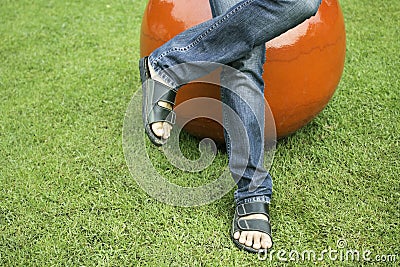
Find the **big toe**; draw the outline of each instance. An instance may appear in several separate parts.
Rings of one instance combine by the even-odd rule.
[[[164,130],[163,123],[159,122],[156,122],[151,125],[152,129],[153,132],[156,136],[161,137],[164,135]]]
[[[262,234],[261,237],[261,248],[266,249],[271,248],[272,246],[272,241],[269,235],[265,234]]]

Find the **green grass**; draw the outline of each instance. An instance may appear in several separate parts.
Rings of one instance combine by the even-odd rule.
[[[125,163],[121,137],[124,114],[131,97],[140,85],[137,67],[140,25],[146,1],[6,1],[0,2],[0,167],[0,266],[223,266],[283,265],[278,260],[259,262],[257,256],[238,251],[230,240],[229,231],[234,208],[231,193],[211,204],[193,208],[174,207],[153,200],[136,184]],[[399,227],[400,115],[399,33],[400,5],[395,1],[341,0],[347,28],[347,56],[344,74],[337,92],[328,106],[313,122],[293,135],[279,142],[272,171],[275,191],[272,212],[275,250],[314,250],[319,252],[330,247],[335,249],[337,240],[346,239],[348,249],[371,250],[373,254],[395,254],[400,257]],[[196,179],[207,181],[209,173],[195,174],[169,171],[170,180],[198,186]],[[218,174],[227,162],[225,153],[219,152],[210,173]],[[188,155],[197,152],[196,140],[186,136],[184,149]],[[351,262],[333,262],[326,260],[317,265],[358,265]],[[161,170],[166,166],[161,154],[152,159]],[[312,261],[298,264],[312,266]]]

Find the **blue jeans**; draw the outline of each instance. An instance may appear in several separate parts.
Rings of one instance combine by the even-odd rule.
[[[229,167],[233,177],[238,186],[234,196],[237,203],[260,201],[269,203],[272,195],[272,179],[267,170],[263,167],[264,147],[264,100],[263,96],[264,82],[262,78],[263,66],[265,59],[265,43],[299,24],[316,13],[320,4],[321,0],[210,0],[213,18],[181,33],[153,52],[149,57],[149,62],[158,74],[173,87],[178,88],[183,82],[197,77],[182,77],[187,71],[172,72],[167,69],[182,63],[200,62],[213,62],[228,65],[242,72],[248,79],[249,83],[238,83],[230,85],[227,80],[221,84],[229,84],[229,88],[221,87],[221,100],[236,113],[236,117],[231,115],[223,108],[223,120],[226,144],[229,157]],[[237,115],[244,125],[245,133],[239,134],[227,134],[234,132],[237,123]],[[243,135],[246,135],[247,142],[243,142]],[[224,72],[220,79],[224,80]]]

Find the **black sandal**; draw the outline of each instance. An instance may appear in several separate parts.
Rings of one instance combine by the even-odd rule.
[[[142,110],[142,114],[145,131],[147,135],[152,143],[158,146],[164,145],[167,141],[167,139],[164,139],[155,135],[151,128],[151,124],[157,122],[166,122],[172,125],[175,124],[176,116],[174,111],[164,107],[162,107],[157,103],[160,101],[166,102],[174,106],[176,94],[176,90],[166,85],[152,79],[150,73],[148,63],[148,58],[144,56],[139,62],[140,75],[142,84],[143,96]]]
[[[258,231],[266,234],[270,236],[272,243],[271,228],[269,217],[269,204],[262,202],[253,202],[239,205],[236,207],[233,222],[231,234],[231,238],[232,240],[238,248],[243,249],[249,252],[255,253],[259,253],[267,250],[262,248],[258,250],[240,243],[237,239],[234,238],[234,233],[241,231]],[[253,214],[263,214],[268,217],[268,221],[263,219],[243,219],[241,218]]]

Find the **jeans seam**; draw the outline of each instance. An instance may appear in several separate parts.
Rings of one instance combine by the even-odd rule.
[[[228,136],[226,138],[226,148],[228,153],[228,157],[230,160],[230,150],[231,150],[229,138],[228,131],[224,130],[226,131]],[[226,118],[226,113],[223,108],[223,124],[224,128],[228,123],[228,120]],[[225,89],[221,88],[221,100],[226,99],[225,96],[224,90]]]

